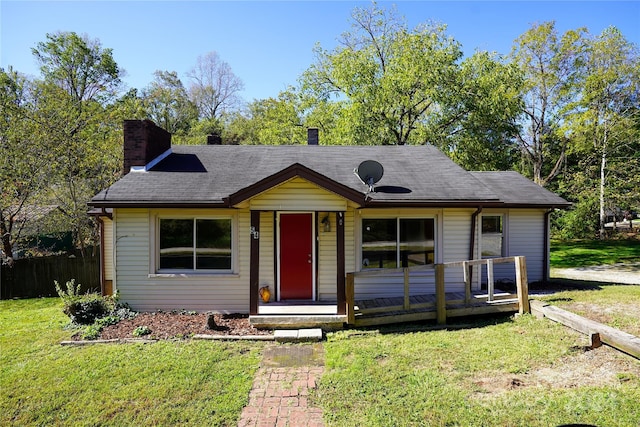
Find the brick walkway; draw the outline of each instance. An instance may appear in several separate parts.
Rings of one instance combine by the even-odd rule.
[[[315,427],[324,426],[321,409],[308,406],[308,398],[309,390],[315,388],[317,379],[323,374],[323,367],[307,367],[283,368],[263,367],[258,370],[249,397],[249,403],[243,410],[238,427],[304,426]]]
[[[264,351],[262,367],[257,370],[249,397],[248,405],[244,409],[237,427],[307,427],[324,427],[321,409],[309,406],[308,398],[311,390],[315,388],[318,380],[324,371],[323,364],[323,350],[321,345],[314,346],[304,345],[284,345],[270,348]]]

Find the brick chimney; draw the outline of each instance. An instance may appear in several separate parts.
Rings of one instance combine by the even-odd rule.
[[[308,128],[307,131],[307,139],[308,145],[319,145],[319,129],[317,128]]]
[[[155,159],[167,152],[171,149],[171,134],[165,130],[159,127],[152,120],[124,120],[124,156],[123,175],[129,173],[132,167],[144,167],[148,165]]]

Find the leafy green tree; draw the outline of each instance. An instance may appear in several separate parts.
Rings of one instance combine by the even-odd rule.
[[[584,29],[568,31],[562,37],[558,35],[554,22],[546,22],[533,26],[516,40],[511,53],[511,58],[524,75],[524,82],[520,86],[525,104],[519,119],[520,129],[516,136],[516,140],[520,149],[524,163],[523,171],[541,186],[546,186],[560,174],[565,161],[568,142],[561,130],[564,115],[570,102],[575,99],[574,82],[576,75],[576,62],[579,58],[578,54],[582,49]]]
[[[515,120],[522,110],[522,99],[518,89],[522,84],[522,76],[519,69],[513,64],[507,64],[497,55],[482,51],[478,51],[461,63],[456,90],[449,91],[445,116],[447,120],[446,132],[441,138],[440,148],[447,152],[460,165],[469,170],[511,170],[517,158],[517,151],[513,141],[518,129]]]
[[[113,182],[117,177],[121,166],[114,161],[119,155],[107,155],[121,150],[121,145],[116,147],[116,127],[110,125],[108,102],[114,100],[120,87],[122,72],[113,59],[111,50],[102,48],[100,42],[86,37],[80,37],[73,33],[59,33],[55,35],[47,35],[47,42],[40,43],[32,51],[41,66],[42,80],[34,85],[34,107],[30,119],[38,125],[39,132],[47,142],[46,151],[51,154],[53,160],[49,165],[52,175],[47,188],[50,197],[66,215],[77,245],[82,249],[95,237],[93,225],[87,214],[86,202],[98,191]]]
[[[520,95],[516,89],[521,83],[519,71],[495,55],[480,51],[463,61],[460,43],[448,36],[444,25],[424,24],[409,30],[404,19],[398,17],[395,9],[383,10],[374,5],[368,9],[356,8],[352,15],[352,30],[343,34],[338,47],[331,52],[316,46],[316,61],[301,77],[301,104],[305,124],[322,128],[326,140],[342,144],[434,144],[464,166],[476,169],[509,168],[513,149],[511,139],[515,134],[514,118],[521,109]]]
[[[69,94],[72,100],[77,103],[81,101],[102,100],[114,96],[119,90],[122,72],[113,58],[111,49],[102,48],[101,43],[96,39],[91,39],[86,35],[80,36],[73,32],[59,32],[46,35],[47,41],[38,43],[32,52],[39,63],[41,72],[45,79],[59,87]]]
[[[29,119],[31,106],[31,82],[24,76],[10,68],[6,71],[0,68],[0,235],[4,257],[11,265],[14,257],[14,249],[22,237],[22,232],[27,224],[25,212],[27,207],[35,198],[49,175],[49,166],[50,158],[36,127],[34,122]]]
[[[575,175],[587,173],[589,179],[584,189],[592,197],[597,194],[599,209],[599,234],[601,238],[605,237],[606,212],[615,208],[629,208],[640,203],[637,189],[640,184],[640,133],[638,127],[639,117],[638,100],[640,100],[640,58],[638,46],[626,40],[618,29],[610,27],[596,37],[590,38],[582,55],[579,84],[580,97],[573,105],[572,114],[568,117],[566,130],[575,141],[571,152],[580,158]]]
[[[198,118],[198,111],[196,105],[190,100],[187,92],[182,82],[175,71],[170,72],[157,70],[154,74],[155,79],[151,84],[142,91],[142,96],[148,117],[161,127],[175,135],[185,135],[189,130],[192,124]]]
[[[441,104],[443,95],[456,80],[457,62],[463,55],[458,43],[445,35],[443,26],[423,25],[410,32],[404,20],[398,17],[394,9],[387,11],[379,9],[375,5],[369,9],[355,8],[352,17],[352,31],[343,33],[339,47],[330,52],[315,46],[316,63],[304,73],[301,80],[303,89],[307,95],[319,101],[338,100],[341,104],[337,127],[357,144],[396,144],[400,145],[426,141],[416,141],[416,128],[429,124],[436,134],[442,125]]]

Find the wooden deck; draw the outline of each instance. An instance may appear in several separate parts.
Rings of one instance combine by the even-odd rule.
[[[338,329],[346,325],[358,327],[436,319],[438,324],[445,324],[448,318],[498,313],[517,312],[521,313],[530,312],[525,257],[506,257],[500,258],[462,261],[400,269],[403,273],[403,282],[397,284],[400,289],[404,289],[403,296],[387,298],[358,299],[355,284],[355,276],[384,276],[398,272],[390,269],[350,273],[346,273],[344,303],[328,304],[313,302],[308,304],[285,302],[256,307],[256,313],[250,316],[250,323],[257,327],[276,328],[321,327],[325,329]],[[493,281],[493,265],[500,263],[515,263],[517,294],[496,290]],[[435,280],[435,294],[411,295],[411,271],[433,271]],[[444,268],[462,268],[464,275],[464,292],[446,292]],[[489,280],[486,291],[476,291],[471,289],[471,279],[470,268],[477,265],[487,265]]]
[[[353,326],[369,326],[395,323],[437,319],[437,303],[435,293],[426,295],[409,296],[410,309],[405,309],[405,297],[385,298],[379,298],[367,300],[355,300]],[[445,293],[446,318],[486,314],[519,311],[519,302],[516,294],[496,290],[493,296],[493,301],[488,301],[490,295],[485,291],[475,291],[471,293],[471,299],[468,303],[464,301],[466,297],[465,292],[451,293]]]

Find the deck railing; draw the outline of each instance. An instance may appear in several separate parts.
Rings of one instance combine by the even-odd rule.
[[[494,302],[494,293],[493,268],[495,264],[506,263],[514,263],[516,276],[516,285],[519,311],[521,314],[530,312],[528,296],[528,287],[525,257],[521,256],[514,257],[492,258],[434,264],[394,269],[371,270],[347,273],[345,287],[347,323],[355,325],[355,277],[380,277],[403,273],[404,297],[402,306],[395,306],[385,307],[386,311],[410,310],[420,308],[411,304],[410,295],[410,286],[411,272],[417,271],[434,270],[435,274],[436,318],[438,324],[446,324],[446,301],[445,268],[462,267],[465,292],[464,302],[467,306],[471,303],[472,267],[486,265],[488,285],[487,294],[487,302]]]

